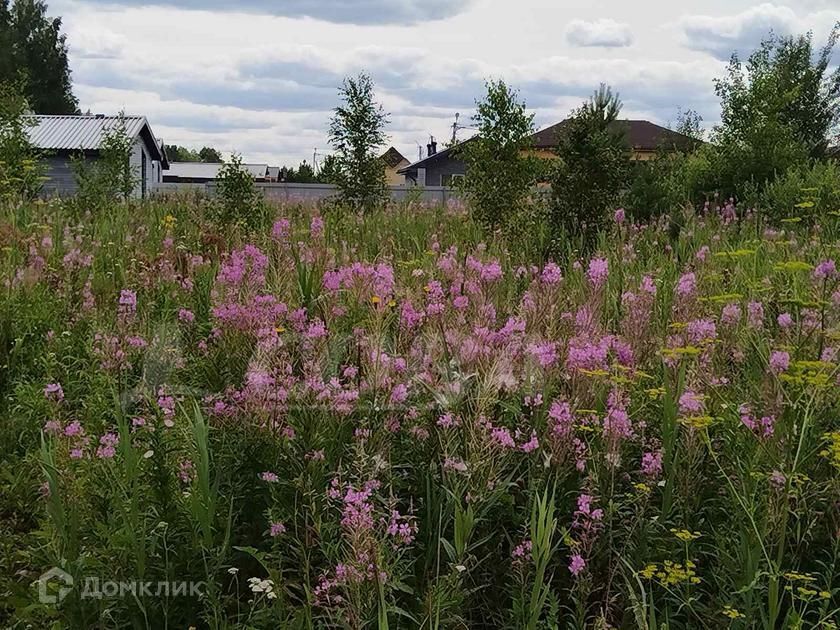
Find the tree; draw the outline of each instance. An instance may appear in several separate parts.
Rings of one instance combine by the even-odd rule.
[[[198,152],[198,156],[201,162],[210,163],[222,163],[223,161],[222,157],[219,151],[214,148],[205,146]]]
[[[702,125],[703,119],[701,115],[692,109],[685,109],[687,110],[678,109],[676,123],[674,129],[676,132],[697,140],[703,140],[704,132]]]
[[[43,166],[27,132],[28,120],[26,116],[29,107],[18,85],[0,83],[0,200],[9,198],[26,199],[34,197],[41,188],[41,179],[43,175]]]
[[[16,0],[10,9],[8,0],[0,0],[0,82],[23,81],[25,96],[32,110],[41,114],[78,114],[78,102],[72,92],[71,73],[69,68],[66,36],[61,33],[62,18],[51,18],[46,15],[47,5],[39,0]]]
[[[374,98],[374,85],[369,75],[361,74],[355,78],[347,77],[338,92],[344,104],[335,109],[329,126],[329,139],[335,151],[335,180],[341,199],[355,210],[368,210],[384,203],[386,193],[385,172],[378,158],[379,149],[387,140],[384,128],[388,121],[388,116]]]
[[[515,215],[528,197],[538,172],[538,158],[525,154],[532,144],[531,137],[534,133],[533,114],[527,114],[525,102],[519,102],[518,93],[506,85],[502,80],[486,82],[486,97],[476,103],[477,110],[472,119],[479,133],[455,150],[464,159],[467,168],[462,187],[471,205],[473,213],[480,222],[491,228],[501,227],[505,220]]]
[[[630,154],[626,140],[613,124],[617,119],[622,106],[619,96],[602,84],[589,101],[575,111],[558,138],[558,160],[551,178],[552,188],[551,223],[555,236],[562,232],[583,238],[584,245],[591,245],[593,236],[602,228],[628,182],[630,170]]]
[[[840,22],[832,30],[825,46],[815,54],[811,33],[783,38],[772,35],[765,39],[744,65],[736,55],[732,56],[725,77],[715,81],[716,92],[721,100],[721,123],[715,130],[714,139],[720,150],[721,184],[731,192],[747,181],[758,187],[770,181],[780,172],[808,158],[822,158],[825,154],[831,137],[840,122],[840,68],[829,69],[833,50],[840,33]]]
[[[317,181],[313,167],[304,159],[300,164],[297,170],[296,182],[301,183],[313,183]]]
[[[169,160],[173,162],[194,162],[221,163],[224,161],[221,156],[220,152],[214,148],[205,146],[200,151],[177,145],[165,145],[165,151]]]
[[[224,225],[240,224],[252,227],[258,223],[261,218],[262,197],[255,187],[253,177],[242,165],[241,155],[233,154],[220,170],[217,182],[217,189],[219,202],[217,220]]]

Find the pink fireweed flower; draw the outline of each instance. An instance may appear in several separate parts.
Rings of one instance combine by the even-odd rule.
[[[775,374],[780,374],[788,370],[790,363],[790,356],[788,352],[782,351],[774,351],[770,354],[769,363],[770,370]]]
[[[411,517],[403,516],[396,510],[392,510],[390,519],[386,529],[387,534],[396,540],[397,544],[408,545],[412,543],[418,530],[416,523]]]
[[[600,288],[607,280],[609,273],[609,263],[607,259],[601,258],[593,258],[589,263],[587,271],[587,278],[594,288]]]
[[[555,364],[558,358],[557,354],[556,343],[547,341],[546,342],[530,344],[527,349],[527,352],[537,360],[541,367],[548,368]]]
[[[661,475],[663,468],[663,456],[662,451],[656,451],[652,452],[645,452],[643,455],[641,465],[641,470],[642,474],[649,478],[656,479]]]
[[[555,400],[551,405],[548,414],[551,421],[550,425],[552,434],[557,437],[562,438],[567,438],[572,434],[574,426],[574,417],[569,403],[561,400]]]
[[[322,235],[324,230],[324,221],[320,216],[316,215],[312,217],[310,224],[310,234],[313,239],[316,239]]]
[[[120,296],[118,301],[120,313],[124,315],[130,315],[136,312],[137,302],[137,297],[135,292],[124,288],[120,293]]]
[[[676,287],[676,292],[679,297],[686,298],[694,296],[697,290],[696,277],[693,271],[682,275],[679,280]]]
[[[272,225],[272,239],[279,241],[287,241],[289,237],[291,224],[288,218],[280,218]]]
[[[829,259],[819,263],[813,271],[813,277],[818,280],[823,280],[831,278],[837,275],[837,271],[835,261],[831,259]]]
[[[511,555],[514,562],[521,563],[528,561],[531,557],[531,553],[533,545],[531,539],[525,539],[512,550]]]
[[[753,302],[748,303],[747,308],[748,316],[747,320],[750,327],[755,328],[760,328],[763,326],[764,316],[764,308],[762,302]]]
[[[259,477],[263,481],[270,483],[276,483],[280,480],[276,473],[268,471],[260,473]]]
[[[706,343],[714,340],[717,335],[715,323],[708,319],[700,319],[689,322],[687,328],[688,339],[692,343]]]
[[[618,208],[615,212],[613,218],[616,224],[620,225],[625,222],[626,214],[624,208]]]
[[[270,524],[270,528],[269,533],[271,537],[277,537],[286,532],[286,527],[284,523],[275,521]]]
[[[543,269],[540,278],[542,283],[548,285],[554,285],[560,282],[563,277],[561,268],[553,262],[548,262]]]
[[[184,459],[179,464],[179,469],[178,476],[182,483],[186,484],[190,483],[194,476],[195,472],[195,468],[193,462],[188,459]]]
[[[100,437],[99,443],[100,445],[97,449],[96,456],[101,459],[110,459],[114,457],[116,452],[115,447],[119,440],[118,436],[113,433],[108,433]]]
[[[786,312],[779,315],[777,319],[777,322],[780,328],[785,329],[790,328],[793,324],[793,317],[788,313]]]
[[[182,322],[187,323],[191,323],[195,321],[195,316],[193,312],[184,308],[180,308],[178,314],[178,319]]]
[[[704,409],[703,396],[691,391],[686,391],[679,397],[679,409],[681,413],[685,415],[698,414],[702,413]]]
[[[586,562],[580,554],[574,554],[570,559],[569,567],[569,571],[576,577],[584,570],[586,566]]]
[[[695,256],[697,260],[704,261],[706,260],[710,252],[710,248],[706,245],[703,245],[697,252]]]
[[[531,435],[529,440],[521,445],[520,448],[523,452],[527,453],[531,453],[539,448],[539,441],[536,432],[532,431]]]
[[[721,323],[726,326],[731,327],[737,326],[740,322],[742,315],[741,306],[735,303],[730,303],[723,308],[720,319]]]
[[[47,399],[52,400],[59,402],[63,401],[64,397],[64,393],[61,384],[56,382],[57,383],[51,383],[46,385],[44,389],[44,394]]]
[[[504,427],[494,427],[491,432],[491,436],[493,441],[505,448],[514,449],[516,446],[515,442],[510,432],[510,430]]]
[[[468,469],[467,465],[463,460],[459,458],[447,457],[444,461],[443,466],[444,470],[450,472],[466,473]]]

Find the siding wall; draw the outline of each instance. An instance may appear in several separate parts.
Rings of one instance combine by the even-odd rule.
[[[78,191],[71,163],[71,156],[62,154],[45,157],[46,172],[44,176],[48,178],[43,185],[42,192],[45,196],[60,196],[65,197],[75,195]],[[151,193],[155,187],[161,180],[161,168],[159,162],[153,162],[144,142],[138,137],[133,147],[130,158],[130,165],[133,176],[138,180],[133,193],[134,198],[140,198],[142,191],[142,185],[140,178],[142,171],[142,156],[146,155],[146,189],[147,195]],[[94,155],[86,155],[84,159],[89,162],[99,159]]]
[[[44,161],[46,166],[45,178],[49,178],[44,183],[42,189],[42,193],[47,196],[60,196],[64,197],[74,195],[77,191],[77,187],[73,171],[71,167],[71,158],[67,155],[48,156]],[[97,159],[88,156],[87,160]]]

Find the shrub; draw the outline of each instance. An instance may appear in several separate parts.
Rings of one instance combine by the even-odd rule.
[[[763,213],[769,220],[778,224],[783,220],[800,219],[811,225],[816,223],[828,213],[840,209],[840,167],[835,161],[815,161],[809,164],[794,166],[778,176],[774,181],[768,184],[760,196],[760,206]]]
[[[263,208],[262,197],[256,189],[252,175],[242,167],[242,161],[241,156],[235,154],[221,167],[217,180],[217,191],[218,203],[217,221],[223,225],[240,224],[254,227],[260,221]]]
[[[28,106],[18,87],[12,84],[0,83],[0,200],[9,199],[30,199],[37,195],[41,187],[44,170],[38,153],[29,140],[27,129],[28,122],[26,116]]]

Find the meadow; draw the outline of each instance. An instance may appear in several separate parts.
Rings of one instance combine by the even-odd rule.
[[[62,201],[7,204],[0,215],[0,621],[9,628],[667,628],[836,628],[840,603],[840,382],[837,359],[840,348],[840,219],[837,212],[767,224],[760,214],[728,204],[675,210],[669,218],[634,225],[619,209],[586,254],[569,241],[548,260],[527,240],[513,242],[477,227],[464,208],[403,205],[358,216],[300,206],[270,206],[247,227],[216,222],[206,199],[181,199],[114,205],[92,214]]]

